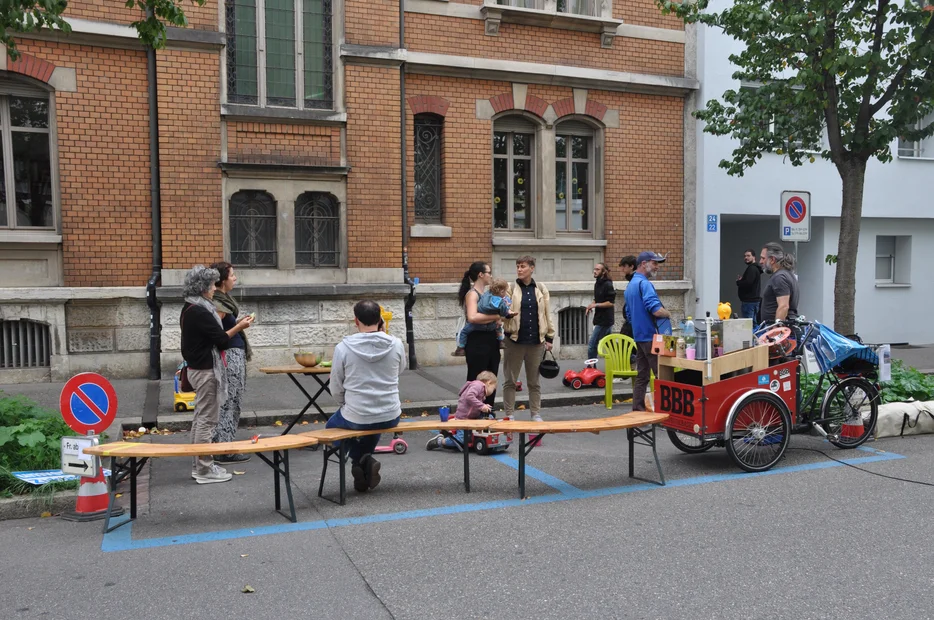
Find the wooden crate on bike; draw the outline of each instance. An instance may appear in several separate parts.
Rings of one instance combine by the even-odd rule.
[[[710,372],[708,377],[708,360],[690,360],[682,358],[658,356],[658,379],[665,381],[675,381],[674,372],[675,368],[694,370],[701,372],[704,386],[720,381],[725,374],[741,371],[752,372],[764,370],[769,367],[768,346],[756,346],[751,348],[725,354],[710,360]]]

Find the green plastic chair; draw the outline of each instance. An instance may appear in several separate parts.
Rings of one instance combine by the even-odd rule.
[[[604,358],[606,379],[605,392],[605,404],[607,409],[612,409],[613,401],[612,387],[614,377],[632,378],[634,388],[635,379],[638,373],[632,366],[631,361],[637,344],[630,337],[620,334],[610,334],[602,339],[598,344],[598,355]],[[649,392],[654,394],[654,372],[650,377]]]

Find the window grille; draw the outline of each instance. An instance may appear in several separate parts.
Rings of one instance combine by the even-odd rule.
[[[333,195],[320,192],[305,192],[297,199],[295,207],[295,229],[296,267],[338,267],[340,258],[340,216],[339,203]]]
[[[414,157],[415,169],[415,218],[418,223],[442,223],[442,156],[443,120],[439,117],[429,114],[420,114],[415,116],[414,126],[415,136],[415,153]]]
[[[0,368],[6,369],[50,367],[50,331],[48,325],[26,319],[0,321]]]
[[[277,208],[275,199],[267,192],[252,190],[244,190],[236,193],[231,197],[229,210],[230,230],[231,263],[236,266],[251,267],[277,267],[276,229],[277,223]]]
[[[562,345],[583,345],[588,344],[588,334],[585,308],[581,307],[562,309],[558,314],[559,334],[560,340]]]

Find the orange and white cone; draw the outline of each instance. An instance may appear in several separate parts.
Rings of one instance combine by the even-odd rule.
[[[98,462],[98,474],[94,477],[82,477],[80,484],[74,511],[67,511],[62,514],[62,519],[82,522],[100,519],[106,517],[109,497],[107,482],[105,478],[103,469]],[[123,508],[115,506],[111,512],[111,516],[123,514]]]
[[[864,426],[861,412],[857,410],[852,412],[844,421],[841,428],[841,438],[856,440],[860,438],[864,432]]]

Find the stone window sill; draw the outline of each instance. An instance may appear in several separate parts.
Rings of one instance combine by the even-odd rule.
[[[298,120],[313,121],[323,124],[341,125],[346,123],[346,113],[332,110],[310,109],[301,110],[289,108],[263,107],[251,105],[224,103],[221,107],[221,116],[231,120],[249,121],[254,120],[265,121],[288,120]]]
[[[452,235],[452,227],[436,224],[416,224],[410,227],[410,236],[413,238],[450,238]]]
[[[496,4],[495,0],[486,0],[481,9],[481,14],[485,22],[485,33],[490,36],[499,36],[499,23],[504,22],[569,30],[600,33],[602,47],[611,48],[619,26],[623,24],[622,20],[599,16],[589,16],[558,12],[554,5],[547,9],[530,9]]]
[[[541,239],[529,237],[501,237],[493,236],[493,247],[516,247],[539,248],[559,248],[572,251],[576,248],[586,251],[593,248],[606,247],[608,241],[595,239],[569,238]]]
[[[0,230],[0,243],[5,244],[62,244],[62,236],[52,231],[40,231]]]
[[[883,282],[875,284],[875,288],[909,288],[911,287],[910,283],[886,283]]]

